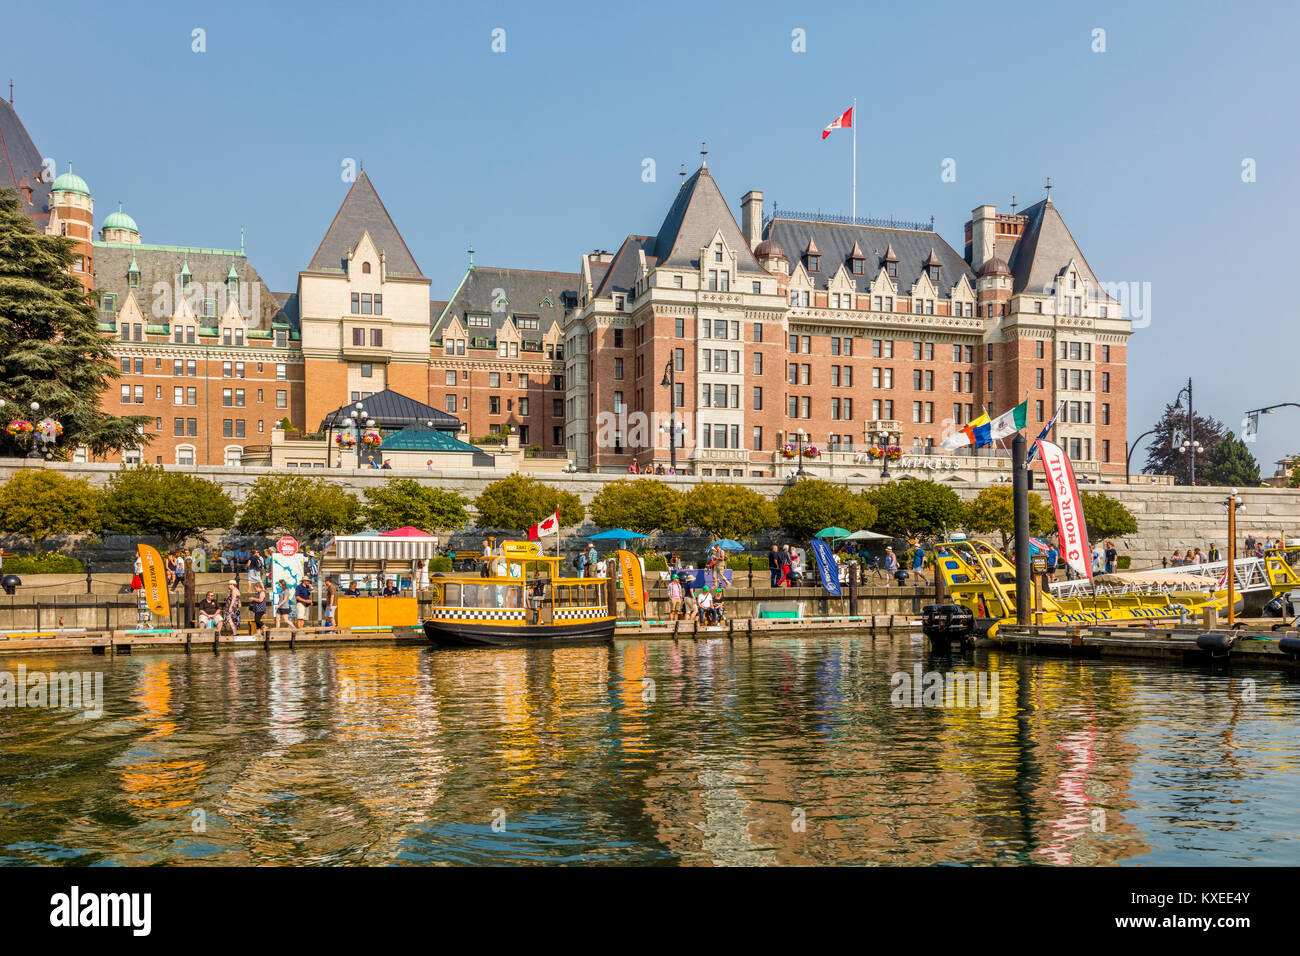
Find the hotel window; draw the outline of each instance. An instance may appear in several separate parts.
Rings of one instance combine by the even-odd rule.
[[[959,403],[954,403],[952,407],[952,420],[954,424],[962,425],[962,405]],[[919,442],[919,439],[914,439],[914,444]]]
[[[144,403],[144,386],[136,385],[133,390],[134,398],[135,403]]]
[[[798,384],[798,363],[788,363],[787,366],[788,375],[787,379],[789,384]]]
[[[222,390],[222,403],[223,407],[231,407],[233,404],[233,389],[227,388]]]
[[[800,365],[800,376],[799,383],[802,385],[810,385],[810,365],[806,364]]]
[[[177,464],[184,466],[193,466],[195,463],[195,449],[191,446],[186,445],[184,446],[178,446],[176,451],[177,457]]]
[[[830,371],[830,385],[837,388],[840,384],[840,366],[831,366]]]
[[[614,358],[614,376],[615,380],[622,380],[624,376],[623,358]]]
[[[233,344],[233,332],[231,328],[222,329],[223,339],[223,345],[230,346]]]
[[[788,350],[792,353],[798,353],[799,349],[799,336],[796,334],[789,335]]]
[[[987,374],[987,391],[991,392],[994,390],[993,379],[993,371],[989,370]]]
[[[489,414],[494,415],[499,415],[501,410],[500,401],[500,396],[489,396]]]
[[[500,372],[489,372],[489,387],[494,388],[500,388]]]
[[[120,398],[122,404],[131,404],[131,387],[128,385],[122,385],[121,387]]]
[[[872,401],[872,418],[877,420],[881,418],[882,402],[878,399]]]
[[[674,287],[679,289],[683,287],[683,277],[680,275],[673,275],[673,283]]]
[[[811,353],[810,340],[810,335],[802,335],[800,341],[800,351],[806,354]]]
[[[233,366],[231,362],[227,361],[222,363],[222,378],[228,378],[232,377]]]
[[[183,437],[184,433],[184,418],[174,418],[174,437]]]
[[[752,450],[759,451],[763,450],[762,441],[762,427],[758,426],[754,426],[752,432]]]
[[[1035,344],[1035,357],[1038,359],[1044,359],[1044,343],[1038,340]]]
[[[918,401],[913,401],[912,421],[919,424],[922,420],[922,403]]]
[[[913,371],[913,390],[921,390],[923,386],[923,374],[921,370],[918,369]]]
[[[287,331],[283,330],[276,330],[275,335],[275,348],[287,348],[288,335]]]
[[[1035,376],[1036,388],[1040,389],[1044,389],[1044,369],[1040,368],[1035,370]]]
[[[788,402],[787,417],[794,418],[798,418],[798,398],[795,396],[788,396]]]
[[[613,348],[624,348],[624,330],[620,329],[615,329],[613,333]]]
[[[752,357],[753,359],[753,374],[760,377],[763,373],[763,355],[759,352],[755,352]]]
[[[445,403],[444,407],[447,412],[454,413],[457,409],[457,398],[455,394],[447,394],[445,397]]]
[[[276,408],[287,408],[287,391],[283,390],[277,390],[276,395]]]
[[[933,423],[934,419],[934,404],[928,401],[925,405],[925,423]]]
[[[184,389],[181,387],[174,387],[174,393],[173,404],[179,406],[184,404]]]
[[[276,367],[276,378],[279,380],[287,380],[287,365],[279,362]]]
[[[257,400],[259,404],[263,403],[264,397],[263,389],[259,388],[257,391]]]
[[[382,302],[382,294],[376,294],[373,296],[374,312],[375,315],[383,315]]]
[[[223,437],[233,437],[233,422],[230,418],[223,420]]]
[[[245,376],[245,363],[241,362],[236,362],[234,371],[235,377],[243,379]]]
[[[370,343],[372,347],[382,347],[383,343],[383,333],[382,329],[372,329],[370,336]]]
[[[448,386],[455,386],[457,379],[455,370],[447,370],[445,373],[445,384]]]
[[[355,327],[352,330],[352,346],[365,346],[365,331],[363,328]]]
[[[1109,403],[1101,403],[1101,425],[1111,425],[1110,414],[1110,409],[1111,407]]]
[[[1044,402],[1041,400],[1036,400],[1035,405],[1035,409],[1036,421],[1040,423],[1044,421],[1043,414],[1044,416]]]
[[[953,372],[953,392],[961,392],[962,388],[962,380],[960,372]]]
[[[462,356],[466,354],[466,340],[462,339],[458,339],[456,342],[456,353],[458,356]]]
[[[678,348],[674,350],[674,365],[675,371],[684,371],[684,349]]]
[[[806,419],[811,417],[811,400],[809,396],[802,396],[800,400],[801,417]]]
[[[529,398],[519,398],[519,413],[521,416],[525,416],[529,415]]]
[[[756,386],[753,389],[753,410],[761,410],[763,406],[762,403],[763,392],[762,387]]]
[[[840,420],[840,398],[831,398],[831,414],[830,416],[832,420]]]
[[[758,281],[754,281],[752,284],[752,294],[761,294],[761,283]]]
[[[1102,447],[1102,459],[1105,463],[1110,461],[1110,440],[1104,438],[1101,443]]]
[[[679,318],[674,321],[674,334],[676,338],[684,338],[684,320]]]
[[[1110,372],[1101,372],[1101,391],[1104,393],[1110,393]]]
[[[1111,360],[1110,355],[1110,345],[1103,345],[1101,348],[1101,359],[1103,363],[1110,363]]]
[[[683,407],[685,403],[684,397],[685,391],[685,384],[680,382],[675,384],[674,402],[677,407]],[[556,412],[557,417],[562,414],[562,410]],[[559,407],[557,401],[557,409]]]
[[[371,294],[363,293],[361,296],[361,314],[366,315],[373,314],[373,300]]]

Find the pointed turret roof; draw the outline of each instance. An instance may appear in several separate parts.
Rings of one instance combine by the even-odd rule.
[[[0,188],[12,188],[17,192],[22,213],[44,225],[48,221],[49,213],[48,202],[49,184],[43,180],[44,169],[42,156],[10,103],[0,98]],[[31,201],[28,202],[24,187],[31,190]]]
[[[937,266],[942,267],[942,261],[938,257],[933,246],[931,246],[929,255],[922,265],[925,267]]]
[[[887,247],[887,248],[881,260],[883,262],[894,262],[896,263],[900,261],[891,243],[886,246]]]
[[[857,240],[855,240],[852,248],[848,257],[851,260],[856,260],[865,259],[865,257]]]
[[[1081,274],[1095,286],[1098,281],[1056,207],[1048,198],[1022,211],[1028,222],[1012,253],[1009,268],[1013,278],[1013,292],[1027,291],[1041,293],[1054,285],[1059,274],[1072,259],[1078,263]]]
[[[682,185],[654,240],[653,255],[660,266],[699,269],[699,251],[709,244],[720,230],[730,250],[736,251],[739,271],[762,272],[731,211],[707,168],[703,166]]]
[[[814,238],[810,236],[809,240],[803,254],[805,256],[820,256],[820,253],[818,249]]]
[[[365,171],[361,170],[344,199],[337,213],[308,266],[309,270],[342,270],[348,257],[355,249],[363,234],[368,232],[375,245],[385,256],[386,268],[389,275],[424,278],[419,268],[383,204]]]

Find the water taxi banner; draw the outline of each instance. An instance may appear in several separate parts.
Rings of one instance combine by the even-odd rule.
[[[824,539],[815,539],[809,544],[814,556],[822,587],[830,594],[837,597],[841,596],[838,568],[830,546]]]
[[[143,544],[138,544],[137,549],[141,565],[141,577],[147,605],[152,613],[165,617],[170,614],[170,599],[166,584],[164,565],[160,554],[156,548]]]
[[[623,588],[624,599],[627,605],[640,613],[644,609],[642,576],[640,564],[636,556],[630,551],[619,549],[617,553],[620,570],[620,578]]]
[[[1061,448],[1054,443],[1039,439],[1037,443],[1057,523],[1060,555],[1075,572],[1092,580],[1092,564],[1086,526],[1077,485],[1069,459]]]

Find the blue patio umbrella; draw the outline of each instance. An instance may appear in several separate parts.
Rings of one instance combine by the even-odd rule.
[[[619,528],[615,528],[589,536],[588,535],[587,540],[626,540],[646,538],[650,536]]]
[[[725,550],[734,551],[743,551],[745,546],[730,538],[717,541],[714,543]]]

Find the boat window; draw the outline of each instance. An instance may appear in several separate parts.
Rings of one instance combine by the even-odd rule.
[[[461,585],[458,583],[447,583],[444,585],[440,586],[442,592],[439,596],[438,603],[442,606],[458,607],[461,603]]]

